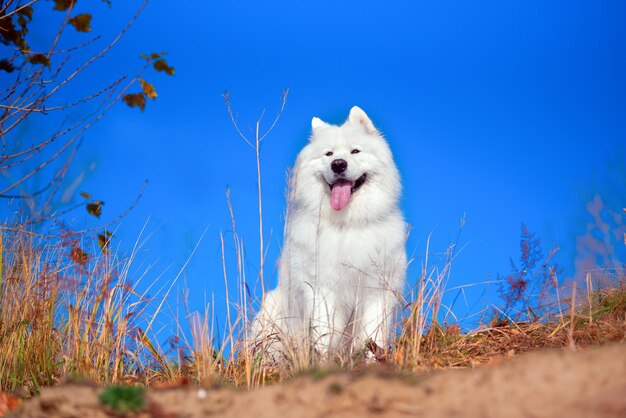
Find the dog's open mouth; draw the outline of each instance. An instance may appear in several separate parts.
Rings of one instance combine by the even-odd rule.
[[[365,182],[366,178],[366,174],[364,173],[355,181],[351,181],[344,179],[339,179],[331,185],[329,184],[331,191],[330,202],[333,209],[340,212],[347,204],[352,194],[356,192]]]

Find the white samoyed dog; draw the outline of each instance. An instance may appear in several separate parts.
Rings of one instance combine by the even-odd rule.
[[[372,342],[386,350],[391,344],[401,293],[405,285],[406,256],[405,251],[406,226],[398,204],[401,191],[400,177],[388,144],[363,110],[356,106],[351,109],[348,119],[339,127],[313,117],[310,141],[298,155],[290,182],[284,242],[279,264],[278,288],[265,294],[260,312],[252,324],[252,335],[274,359],[303,344],[311,344],[325,359],[332,355],[362,351]]]

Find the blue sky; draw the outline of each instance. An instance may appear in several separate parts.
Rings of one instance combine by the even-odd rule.
[[[188,1],[174,10],[171,2],[152,1],[122,42],[84,78],[77,80],[75,89],[93,89],[138,64],[138,53],[166,50],[177,75],[171,78],[148,73],[144,77],[155,84],[160,97],[142,113],[119,104],[87,134],[72,176],[88,173],[79,187],[106,201],[102,223],[125,210],[147,178],[150,184],[137,207],[122,221],[116,232],[117,245],[130,250],[144,223],[152,234],[140,256],[138,270],[148,263],[154,278],[169,266],[160,281],[172,280],[199,241],[200,245],[176,286],[190,288],[190,310],[204,310],[204,302],[214,292],[218,314],[223,315],[223,287],[219,233],[231,230],[224,190],[230,186],[240,234],[246,242],[248,278],[253,284],[257,269],[255,154],[235,133],[220,95],[227,89],[243,127],[252,126],[263,109],[268,123],[279,109],[282,89],[289,88],[288,102],[279,124],[262,145],[265,237],[270,237],[266,276],[272,286],[276,279],[275,263],[280,248],[284,209],[285,173],[308,136],[313,115],[332,123],[342,123],[352,105],[362,106],[389,141],[402,175],[404,188],[402,206],[413,229],[406,249],[417,258],[409,271],[409,282],[416,280],[428,235],[432,232],[431,250],[442,251],[456,238],[460,218],[467,216],[460,243],[465,247],[454,264],[450,286],[484,282],[509,271],[509,256],[518,257],[520,223],[541,237],[545,247],[561,246],[558,260],[565,268],[564,276],[572,275],[576,236],[585,231],[585,203],[597,192],[615,199],[615,192],[608,185],[624,180],[626,120],[626,5],[622,2],[543,1],[423,2],[292,2]],[[110,38],[139,3],[113,1],[112,9],[99,5],[92,26]],[[461,318],[482,305],[482,286],[471,292],[469,303],[457,302],[456,313]],[[96,226],[99,222],[79,212],[74,222]],[[229,246],[226,256],[229,266],[233,266],[233,251]]]

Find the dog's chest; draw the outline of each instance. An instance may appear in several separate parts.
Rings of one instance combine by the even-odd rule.
[[[370,272],[383,262],[385,257],[386,237],[382,235],[382,231],[378,228],[369,227],[361,228],[343,228],[329,227],[321,230],[318,237],[317,244],[320,268],[341,271],[345,274],[351,273],[356,274],[366,272]]]

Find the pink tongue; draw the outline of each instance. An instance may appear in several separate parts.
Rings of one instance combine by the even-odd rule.
[[[352,182],[345,180],[338,180],[332,187],[330,200],[331,206],[334,210],[338,211],[344,208],[347,204],[350,198],[351,194]]]

